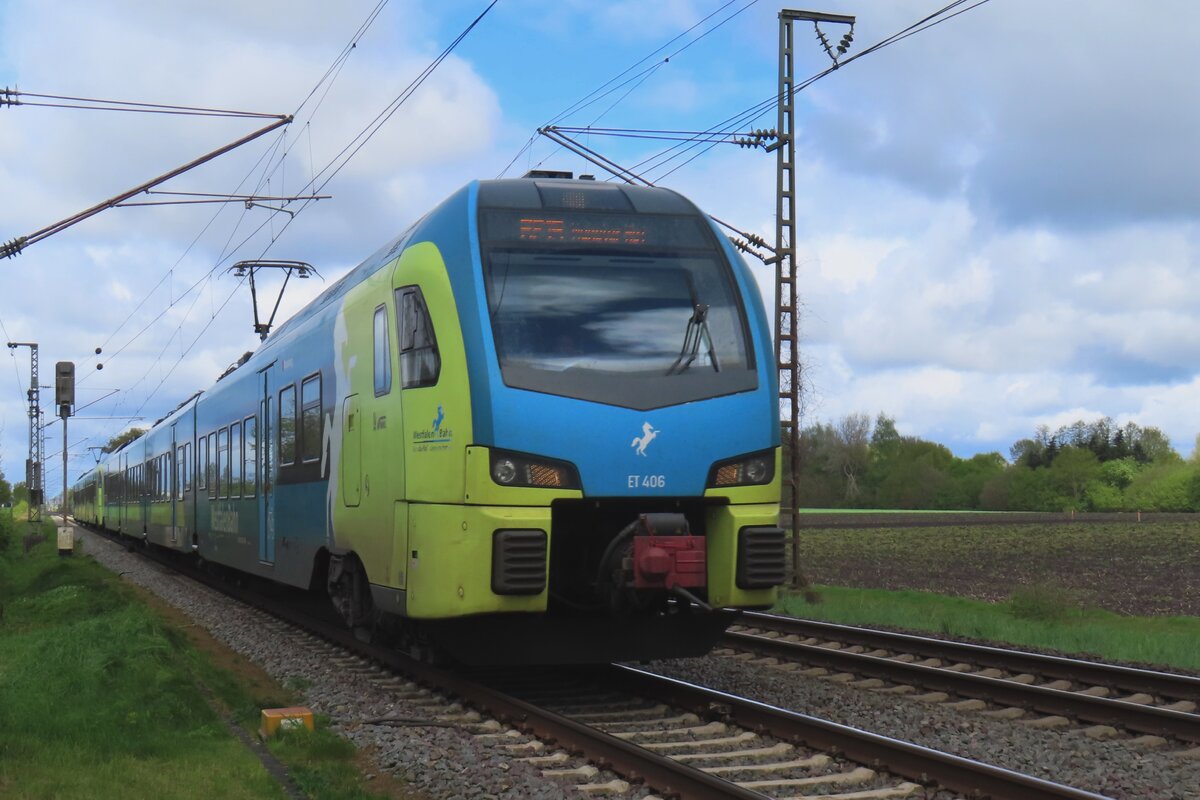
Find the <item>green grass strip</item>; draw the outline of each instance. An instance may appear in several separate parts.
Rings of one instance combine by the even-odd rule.
[[[283,790],[266,772],[254,754],[233,736],[206,694],[247,727],[256,728],[260,708],[291,704],[296,699],[276,688],[251,690],[232,673],[215,667],[207,654],[193,647],[184,632],[147,607],[119,578],[84,555],[58,557],[53,523],[46,523],[47,540],[26,553],[21,545],[29,526],[0,508],[0,796],[10,800],[55,797],[124,800],[133,797],[210,798],[285,798]],[[331,747],[332,732],[318,730],[317,735],[294,737],[278,750],[295,762],[313,797],[337,799],[373,796],[361,789],[352,746]]]
[[[1112,661],[1131,661],[1177,669],[1200,670],[1200,617],[1131,617],[1076,605],[1067,594],[1050,587],[1034,587],[1016,592],[1008,602],[992,603],[925,592],[816,586],[821,601],[812,604],[799,595],[783,596],[776,611],[800,617],[868,627],[883,626],[938,635],[983,640]]]

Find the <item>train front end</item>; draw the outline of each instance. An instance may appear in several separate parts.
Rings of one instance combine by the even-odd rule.
[[[778,527],[780,471],[776,372],[767,321],[753,276],[727,241],[695,206],[673,191],[581,181],[527,179],[473,183],[468,200],[471,269],[450,270],[463,331],[473,432],[465,457],[464,498],[474,517],[475,559],[485,557],[489,596],[477,615],[448,619],[434,629],[441,643],[463,660],[558,662],[697,655],[708,651],[739,608],[770,606],[784,577],[784,532]],[[452,616],[433,606],[425,610],[410,591],[408,613],[428,617]]]

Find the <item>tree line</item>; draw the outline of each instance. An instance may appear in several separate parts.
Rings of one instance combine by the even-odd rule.
[[[1200,511],[1200,436],[1191,458],[1185,461],[1160,429],[1130,423],[1120,426],[1107,417],[1091,422],[1081,420],[1052,431],[1046,425],[1011,446],[1008,460],[997,451],[960,459],[942,444],[898,433],[894,418],[881,413],[873,420],[860,412],[830,423],[815,423],[800,431],[801,507],[959,510],[1064,511]]]

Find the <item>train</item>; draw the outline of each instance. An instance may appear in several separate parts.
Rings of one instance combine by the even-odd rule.
[[[785,579],[785,533],[779,526],[780,454],[779,395],[771,335],[755,278],[731,243],[696,205],[675,191],[536,172],[522,178],[471,181],[328,288],[216,381],[99,463],[71,487],[75,520],[215,566],[326,595],[343,621],[364,636],[390,637],[397,647],[471,664],[580,663],[693,656],[707,652],[741,609],[770,607]]]

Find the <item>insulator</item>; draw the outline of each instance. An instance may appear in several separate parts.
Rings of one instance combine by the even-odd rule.
[[[0,258],[12,258],[21,253],[26,243],[27,237],[18,237],[0,246]]]

